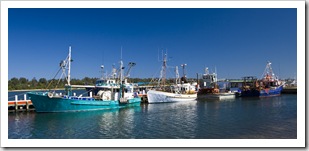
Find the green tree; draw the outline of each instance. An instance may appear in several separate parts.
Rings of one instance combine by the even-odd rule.
[[[33,88],[36,89],[38,84],[38,82],[35,77],[31,79],[33,80],[30,81],[30,85],[32,89]]]
[[[21,84],[27,84],[28,80],[26,78],[23,77],[19,78],[20,85]]]
[[[47,87],[47,80],[44,78],[40,78],[39,80],[38,87],[39,89],[43,89]]]
[[[12,86],[17,85],[19,84],[19,79],[15,77],[13,77],[9,82],[9,84],[14,85]]]
[[[84,85],[88,85],[95,84],[95,79],[93,78],[86,77],[82,79],[82,81]]]

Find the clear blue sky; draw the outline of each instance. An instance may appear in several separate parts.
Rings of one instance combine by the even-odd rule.
[[[170,59],[168,66],[178,66],[186,62],[188,77],[196,78],[196,73],[204,73],[204,68],[209,67],[213,72],[216,67],[219,78],[239,78],[250,75],[261,77],[267,62],[271,61],[274,72],[282,78],[293,78],[297,72],[297,43],[296,32],[297,10],[280,8],[274,9],[212,9],[134,9],[24,9],[15,9],[9,8],[9,32],[8,69],[9,79],[24,77],[30,80],[34,77],[52,79],[58,70],[59,62],[67,56],[69,46],[71,45],[73,61],[71,74],[72,78],[95,77],[100,77],[100,65],[104,64],[109,73],[113,64],[119,65],[121,46],[124,65],[133,60],[137,65],[131,70],[131,77],[137,78],[158,77],[161,64],[158,60],[158,50],[167,49]],[[173,69],[167,74],[172,78]],[[182,73],[181,67],[179,72]]]

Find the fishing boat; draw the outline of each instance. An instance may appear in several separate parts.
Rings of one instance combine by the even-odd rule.
[[[120,77],[118,81],[114,79],[97,82],[96,85],[71,85],[70,83],[71,57],[71,47],[69,47],[69,53],[65,60],[61,61],[59,70],[62,70],[61,78],[59,80],[64,76],[67,83],[65,86],[65,89],[64,93],[56,93],[55,90],[52,90],[44,92],[37,92],[35,91],[27,93],[33,104],[35,108],[36,112],[62,112],[83,111],[113,109],[121,108],[131,106],[139,106],[142,100],[134,94],[129,84],[125,84],[125,76],[123,76],[123,68],[124,70],[122,59],[120,62],[120,70],[119,68]],[[83,88],[87,90],[87,95],[85,96],[81,95],[77,96],[71,91],[75,88]]]
[[[234,99],[235,97],[235,93],[230,91],[223,90],[220,90],[218,86],[217,73],[209,73],[209,72],[208,68],[205,68],[205,72],[202,76],[201,82],[200,84],[200,88],[197,94],[198,101],[199,100],[227,100]]]
[[[284,85],[284,82],[280,81],[276,75],[274,73],[271,66],[271,62],[267,62],[264,72],[261,79],[259,81],[256,77],[250,76],[248,76],[243,78],[244,80],[243,86],[240,93],[238,93],[239,96],[244,97],[263,97],[278,96],[280,95]]]
[[[166,85],[166,79],[167,59],[167,53],[166,55],[165,53],[163,61],[162,59],[163,64],[161,70],[160,79],[159,77],[157,89],[151,90],[150,89],[147,93],[148,103],[160,103],[173,102],[192,101],[196,100],[197,96],[196,89],[196,83],[189,83],[187,80],[185,73],[185,66],[188,64],[182,64],[183,69],[184,73],[182,78],[179,78],[178,66],[175,67],[176,78],[175,83],[170,85]]]

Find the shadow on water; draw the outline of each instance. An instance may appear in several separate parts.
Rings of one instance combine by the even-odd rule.
[[[237,100],[244,101],[258,101],[262,99],[258,97],[240,97],[236,99],[239,99]]]

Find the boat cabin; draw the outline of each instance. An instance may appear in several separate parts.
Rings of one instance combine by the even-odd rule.
[[[205,74],[203,74],[200,85],[200,88],[215,88],[217,81],[217,77],[216,73],[211,74],[207,73]]]
[[[114,85],[115,87],[116,83],[116,80],[112,79],[100,79],[96,81],[96,86],[103,86]]]

